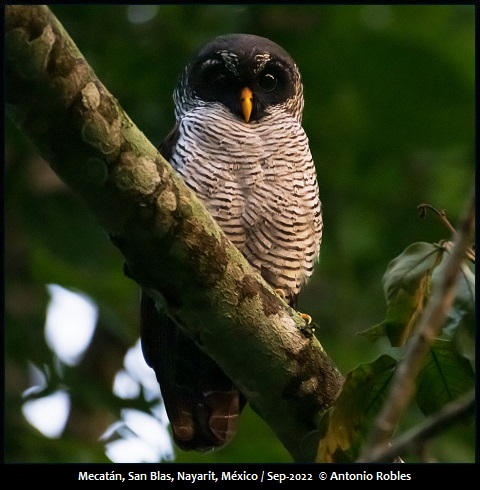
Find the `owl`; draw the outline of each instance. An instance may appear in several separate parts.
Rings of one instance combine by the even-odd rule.
[[[298,293],[311,275],[320,250],[323,222],[316,173],[306,134],[301,124],[304,101],[301,77],[295,62],[285,50],[269,39],[249,34],[231,34],[218,37],[203,46],[183,70],[174,92],[176,125],[158,149],[201,200],[227,236],[272,288],[279,291],[291,307],[296,307]],[[206,451],[224,446],[233,438],[246,399],[214,361],[204,352],[162,311],[157,311],[154,301],[143,291],[141,302],[141,344],[146,363],[155,370],[176,445],[184,450]]]

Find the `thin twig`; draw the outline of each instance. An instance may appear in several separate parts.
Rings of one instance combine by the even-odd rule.
[[[446,217],[446,210],[439,211],[435,208],[428,204],[424,203],[418,205],[417,208],[419,210],[421,219],[425,217],[427,213],[427,209],[433,211],[441,220],[447,227],[454,236],[456,236],[457,232]]]
[[[442,210],[440,211],[428,204],[422,203],[417,206],[421,218],[424,218],[427,214],[427,210],[430,210],[434,212],[448,228],[454,237],[456,237],[457,233],[455,229],[451,224],[448,219],[446,215],[446,211]],[[467,258],[473,263],[475,263],[475,252],[474,247],[469,246],[466,250]]]

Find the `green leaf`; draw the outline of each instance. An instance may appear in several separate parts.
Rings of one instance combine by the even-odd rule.
[[[396,364],[396,360],[389,356],[383,355],[371,363],[361,364],[348,374],[335,404],[324,416],[320,424],[321,438],[318,449],[316,462],[352,462],[356,460],[371,427],[372,422],[378,413],[388,392],[388,385],[393,375]]]
[[[469,362],[458,353],[453,342],[448,340],[441,340],[437,339],[432,344],[423,366],[417,378],[417,391],[416,400],[421,411],[426,415],[428,415],[436,412],[447,403],[453,400],[472,389],[475,383],[475,378],[473,370]]]
[[[382,322],[366,330],[361,332],[358,332],[358,335],[360,335],[369,340],[373,342],[387,335],[385,325],[385,321]]]
[[[399,256],[390,262],[383,280],[387,306],[386,320],[360,333],[364,337],[373,342],[386,335],[393,346],[402,346],[412,334],[416,324],[430,295],[430,291],[437,286],[443,276],[446,263],[452,246],[451,242],[444,241],[439,244],[430,244],[421,242],[412,244]],[[466,358],[474,362],[475,356],[474,348],[475,314],[475,276],[467,264],[463,264],[461,269],[457,287],[456,295],[452,308],[449,310],[443,332],[444,337],[455,340],[458,351]]]
[[[386,319],[381,323],[366,331],[361,333],[364,337],[374,340],[384,334],[388,336],[392,346],[402,346],[411,335],[418,319],[422,312],[430,294],[432,272],[441,260],[444,249],[437,245],[423,242],[419,242],[410,245],[397,257],[391,261],[383,278],[384,293],[387,301],[387,308]]]

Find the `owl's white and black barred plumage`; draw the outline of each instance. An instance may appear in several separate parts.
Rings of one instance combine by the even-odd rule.
[[[309,148],[307,137],[301,125],[303,106],[303,89],[299,72],[293,59],[278,45],[267,39],[251,35],[235,34],[217,38],[203,47],[186,67],[174,92],[176,125],[159,150],[197,194],[228,237],[273,288],[283,290],[288,302],[294,307],[298,292],[310,276],[319,253],[322,233],[322,216],[315,168]],[[156,372],[176,442],[181,448],[201,450],[222,446],[234,436],[238,416],[244,404],[243,397],[218,366],[181,333],[168,317],[156,312],[153,301],[144,294],[142,300],[142,345],[146,359]],[[251,95],[251,107],[247,116],[241,101],[241,93],[246,87]]]

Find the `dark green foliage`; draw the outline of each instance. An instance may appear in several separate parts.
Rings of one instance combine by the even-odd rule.
[[[449,312],[445,326],[430,346],[416,380],[416,403],[423,414],[427,416],[437,413],[443,406],[474,389],[475,377],[472,364],[466,357],[473,351],[473,339],[466,333],[474,330],[475,301],[474,288],[474,275],[465,264],[459,276],[456,297]],[[410,342],[416,341],[419,322],[427,304],[432,298],[432,291],[437,290],[452,243],[433,244],[418,242],[409,246],[397,257],[391,261],[384,275],[383,282],[386,305],[386,320],[360,334],[373,342],[387,336],[392,347],[403,347]],[[388,384],[396,366],[395,360],[383,354],[373,363],[360,365],[348,374],[336,404],[322,419],[321,440],[317,457],[318,461],[351,462],[358,458],[363,445],[389,391]],[[462,343],[455,342],[459,337],[463,339]]]
[[[472,367],[468,361],[457,352],[452,341],[438,339],[432,345],[417,379],[417,393],[416,400],[422,412],[426,415],[430,415],[436,412],[444,405],[467,393],[475,387],[475,377]]]
[[[321,439],[317,456],[317,462],[353,462],[359,457],[362,446],[368,435],[374,421],[388,393],[389,385],[397,362],[389,356],[383,355],[373,362],[360,365],[348,374],[340,394],[335,404],[323,418],[321,425]]]

